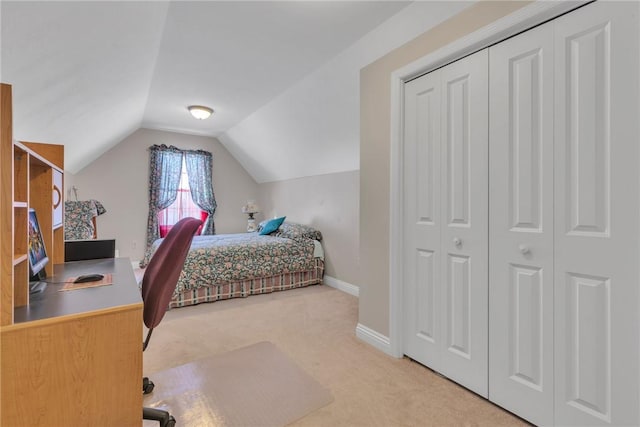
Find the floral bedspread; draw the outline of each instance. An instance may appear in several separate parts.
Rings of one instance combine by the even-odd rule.
[[[242,233],[240,234],[231,234],[196,236],[194,238],[176,289],[176,294],[188,290],[204,286],[219,285],[227,282],[244,280],[312,269],[315,265],[314,256],[314,244],[312,239],[299,239],[295,240],[256,233]],[[158,247],[162,238],[153,243],[153,251]]]
[[[96,200],[88,200],[84,201],[65,201],[65,209],[64,240],[80,240],[93,239],[95,231],[94,229],[93,218],[106,212],[102,204]]]

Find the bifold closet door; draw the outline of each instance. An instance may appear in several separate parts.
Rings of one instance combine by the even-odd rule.
[[[443,226],[441,234],[443,255],[441,262],[443,290],[441,297],[442,317],[443,351],[441,373],[484,397],[488,396],[488,125],[488,51],[485,49],[441,69],[442,99],[442,159],[441,168],[442,186],[441,211]]]
[[[489,334],[489,399],[537,425],[553,424],[553,210],[553,21],[491,47],[489,51],[490,68],[490,170],[489,305],[490,309]]]
[[[640,102],[639,77],[640,29],[638,23],[640,3],[634,2],[595,2],[555,20],[555,183],[555,424],[563,425],[640,425],[640,318],[639,314],[640,288],[640,187]]]
[[[481,395],[486,397],[488,389],[488,287],[488,110],[488,53],[483,50],[417,79],[405,85],[404,164],[404,227],[405,233],[404,260],[404,338],[406,354]]]
[[[441,286],[440,263],[441,256],[440,169],[441,156],[440,141],[440,71],[438,70],[409,82],[405,85],[404,126],[404,236],[404,276],[405,282],[403,299],[404,353],[415,360],[435,370],[440,371],[441,349]]]

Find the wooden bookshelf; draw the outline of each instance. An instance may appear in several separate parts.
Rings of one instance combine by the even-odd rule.
[[[129,260],[121,259],[106,263],[101,260],[64,263],[63,186],[64,153],[63,146],[33,142],[16,142],[12,136],[11,85],[0,84],[0,91],[0,321],[0,426],[83,426],[99,424],[125,426],[140,425],[142,401],[142,301]],[[43,292],[29,301],[28,212],[32,207],[36,211],[50,263],[45,267],[49,276],[71,277],[94,271],[114,274],[114,285],[96,288],[97,292],[58,292],[61,285],[51,282]]]
[[[2,167],[0,209],[0,223],[2,228],[1,247],[2,270],[1,277],[0,325],[13,325],[14,309],[29,304],[29,262],[27,254],[28,250],[28,209],[35,209],[41,229],[50,264],[47,268],[53,270],[53,264],[64,263],[64,231],[62,225],[53,223],[53,206],[56,201],[61,209],[59,196],[63,193],[63,188],[59,188],[64,166],[64,147],[60,145],[14,141],[12,133],[12,98],[10,85],[1,84],[0,89],[1,101],[0,122],[2,133],[0,137],[0,163]],[[54,200],[54,174],[58,174],[58,183]]]

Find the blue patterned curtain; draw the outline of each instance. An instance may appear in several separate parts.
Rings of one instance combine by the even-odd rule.
[[[215,226],[213,216],[215,212],[217,205],[215,198],[212,181],[212,153],[200,150],[184,150],[185,161],[191,195],[194,203],[208,214],[207,220],[203,226],[201,234],[206,235],[211,235],[215,234]]]
[[[168,147],[165,145],[154,145],[150,147],[149,184],[149,213],[147,229],[146,248],[144,259],[140,263],[141,268],[147,264],[151,256],[151,246],[159,237],[158,213],[172,204],[176,199],[179,186],[182,164],[183,151],[172,146]]]

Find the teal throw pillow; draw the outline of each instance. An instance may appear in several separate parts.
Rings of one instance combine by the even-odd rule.
[[[284,221],[286,217],[278,217],[280,218],[275,218],[268,221],[262,228],[259,233],[261,235],[267,235],[271,233],[276,231]]]

